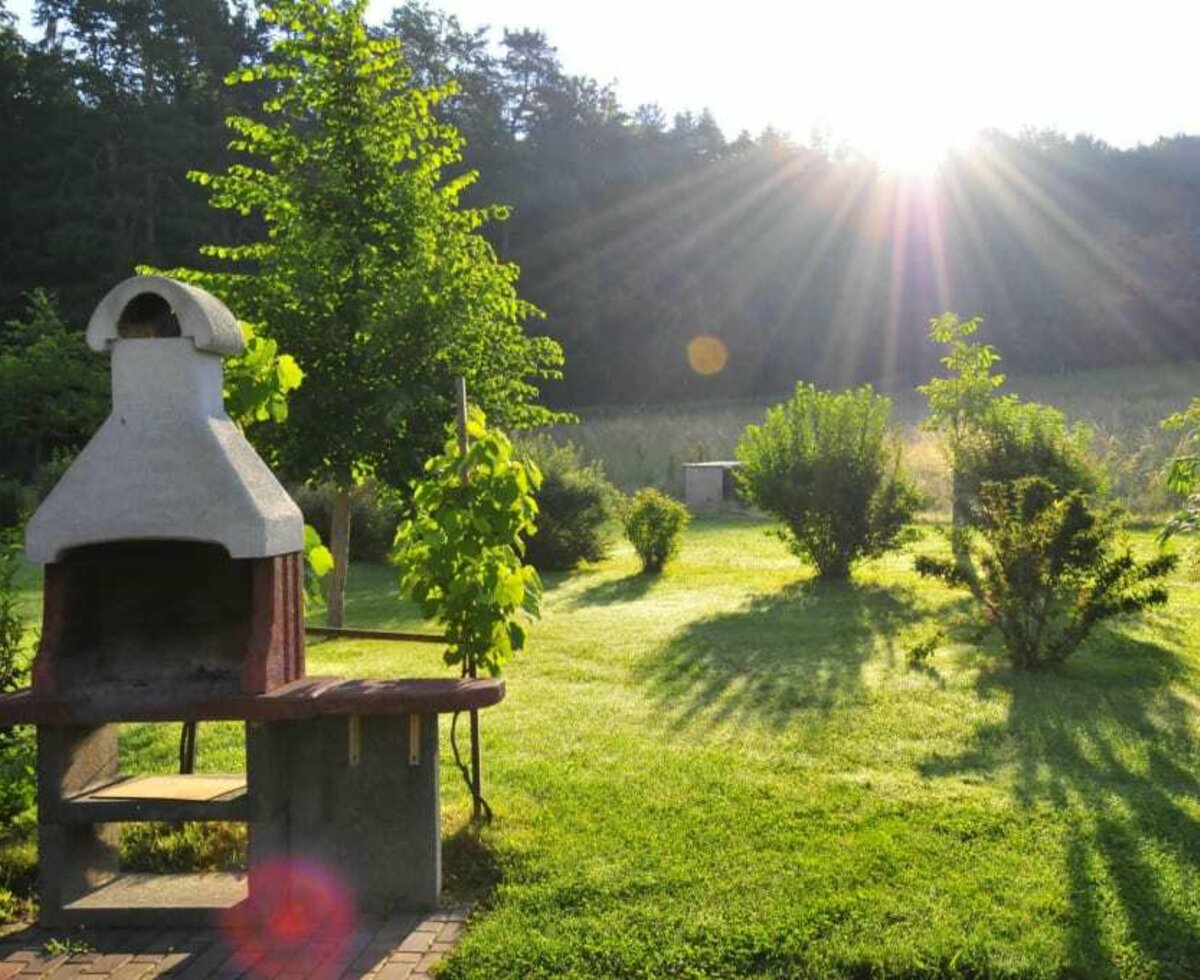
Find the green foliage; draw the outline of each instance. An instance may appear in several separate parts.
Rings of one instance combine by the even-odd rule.
[[[927,624],[910,636],[904,645],[906,662],[909,667],[918,668],[927,666],[929,661],[937,650],[946,640],[948,635],[945,627],[939,624]]]
[[[246,344],[245,350],[241,356],[226,362],[224,399],[227,414],[244,429],[256,423],[269,420],[278,423],[286,421],[288,414],[288,398],[303,382],[304,374],[291,355],[279,353],[277,341],[258,335],[250,324],[242,322],[241,326]]]
[[[188,822],[180,824],[152,822],[123,824],[120,839],[120,855],[122,868],[130,872],[163,874],[212,871],[217,872],[244,871],[246,863],[247,836],[245,823],[219,822]]]
[[[922,426],[945,436],[947,453],[952,464],[957,460],[963,441],[989,412],[996,396],[996,391],[1005,383],[1005,376],[991,370],[1000,360],[999,352],[993,346],[972,341],[983,321],[982,316],[963,322],[954,312],[947,312],[929,321],[928,339],[947,348],[940,361],[949,373],[946,377],[932,379],[917,389],[927,397],[929,414]]]
[[[84,955],[95,951],[93,946],[84,939],[69,936],[65,938],[53,937],[46,940],[43,945],[43,952],[49,957]]]
[[[1164,542],[1176,534],[1195,534],[1200,528],[1200,397],[1192,400],[1185,410],[1171,415],[1161,423],[1163,430],[1182,432],[1175,454],[1171,460],[1166,478],[1167,488],[1173,493],[1184,497],[1182,505],[1160,532],[1160,541]]]
[[[1011,482],[986,484],[980,489],[978,531],[971,562],[965,563],[919,555],[916,571],[968,589],[981,606],[987,623],[999,630],[1007,653],[1017,667],[1031,668],[1063,661],[1074,653],[1096,623],[1117,615],[1132,613],[1167,602],[1167,591],[1157,582],[1175,567],[1175,555],[1162,555],[1145,562],[1136,561],[1127,545],[1117,544],[1120,514],[1114,507],[1097,513],[1078,489],[1064,494],[1046,479],[1027,477]],[[960,536],[976,533],[960,528]]]
[[[603,527],[614,513],[619,493],[606,478],[600,462],[584,463],[579,450],[571,443],[556,444],[548,435],[521,442],[519,450],[536,464],[543,477],[537,496],[538,508],[537,532],[526,540],[526,560],[540,570],[570,570],[583,561],[595,562],[604,558],[607,548]]]
[[[57,452],[79,450],[102,420],[110,406],[105,361],[89,350],[80,331],[70,329],[59,313],[54,299],[42,289],[28,293],[25,319],[8,321],[0,329],[0,468],[28,483],[38,466]]]
[[[414,475],[440,438],[441,420],[450,414],[453,376],[465,375],[473,400],[506,425],[548,422],[555,414],[534,405],[536,379],[556,376],[562,354],[556,342],[524,335],[522,324],[538,311],[516,295],[517,267],[500,262],[479,229],[484,222],[505,217],[504,208],[462,208],[458,200],[476,177],[471,171],[446,179],[443,171],[460,163],[463,141],[454,128],[436,119],[433,109],[455,91],[453,85],[415,88],[396,39],[369,35],[363,21],[366,0],[340,4],[325,0],[282,0],[261,9],[275,33],[268,57],[230,73],[230,86],[254,85],[264,98],[257,116],[231,116],[232,147],[243,159],[220,173],[193,172],[190,178],[208,189],[212,206],[260,219],[266,237],[245,244],[208,246],[201,251],[222,270],[218,273],[178,270],[174,273],[211,289],[297,360],[306,381],[289,399],[289,425],[261,434],[288,477],[347,489],[373,473],[395,486]]]
[[[455,437],[447,441],[443,453],[427,461],[424,478],[413,484],[413,517],[402,524],[396,536],[395,561],[399,568],[401,589],[417,602],[426,616],[440,621],[450,644],[444,656],[447,664],[461,664],[464,674],[474,676],[479,669],[497,675],[511,655],[525,647],[525,623],[538,615],[542,584],[535,569],[522,563],[523,536],[535,531],[536,495],[541,478],[536,466],[517,458],[502,431],[487,428],[482,411],[472,407],[467,428],[469,447],[464,455]]]
[[[899,448],[889,434],[891,400],[875,394],[869,386],[834,394],[800,382],[790,400],[768,410],[762,426],[748,426],[737,446],[737,456],[743,465],[736,473],[743,495],[756,506],[782,520],[790,546],[802,558],[815,564],[821,579],[846,580],[854,563],[883,553],[897,546],[920,501],[917,490],[900,469]]]
[[[1040,475],[1064,493],[1076,490],[1094,494],[1104,483],[1098,464],[1091,458],[1092,431],[1082,423],[1069,427],[1062,412],[1049,406],[1021,401],[1016,395],[997,395],[1005,376],[991,372],[1000,358],[994,347],[969,340],[982,324],[982,317],[961,323],[956,314],[946,313],[930,321],[929,339],[948,348],[941,361],[949,373],[947,377],[935,378],[918,388],[927,398],[930,413],[923,426],[942,435],[943,448],[952,471],[955,524],[975,521],[975,501],[983,484]]]
[[[17,534],[13,532],[0,533],[0,694],[10,693],[21,687],[27,672],[25,645],[26,626],[17,609],[16,577],[22,561],[22,553]],[[35,789],[35,749],[31,732],[27,729],[0,729],[0,823],[8,821],[28,811],[34,805]]]
[[[352,561],[385,562],[389,559],[394,543],[397,528],[403,516],[403,509],[399,494],[375,480],[366,480],[363,484],[355,488],[351,496],[353,532],[349,543],[349,554]],[[297,488],[291,492],[306,520],[325,541],[330,540],[333,487],[325,486]]]
[[[24,650],[25,625],[17,610],[16,577],[22,561],[22,552],[16,533],[6,532],[0,535],[0,693],[8,693],[18,688],[25,673]]]
[[[976,500],[983,485],[989,482],[1003,482],[1039,475],[1063,493],[1077,490],[1089,495],[1104,489],[1106,479],[1091,454],[1092,432],[1085,424],[1068,425],[1062,412],[1053,407],[1006,397],[995,401],[990,410],[960,446],[955,473],[956,490],[962,501],[968,521],[976,521]]]
[[[654,488],[643,488],[634,494],[626,506],[622,517],[625,534],[639,556],[643,573],[658,573],[680,550],[683,532],[690,521],[690,514],[684,505]]]
[[[18,480],[10,479],[0,479],[0,533],[6,530],[17,528],[23,525],[31,509],[32,492]]]
[[[304,597],[306,605],[311,605],[319,601],[320,593],[317,583],[332,571],[334,564],[332,553],[324,544],[320,535],[311,524],[305,523],[303,530],[305,563],[304,570]]]

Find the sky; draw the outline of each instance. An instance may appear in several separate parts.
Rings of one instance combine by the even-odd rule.
[[[816,129],[898,167],[919,167],[979,129],[1053,128],[1071,136],[1084,131],[1122,148],[1180,133],[1200,134],[1200,102],[1195,47],[1200,31],[1200,1],[1188,0],[799,0],[789,3],[746,0],[705,9],[698,3],[622,0],[586,4],[560,0],[431,0],[432,4],[457,15],[464,26],[535,27],[545,31],[567,71],[614,83],[623,106],[656,101],[667,113],[708,107],[729,138],[744,128],[756,134],[769,124],[804,143]],[[371,0],[368,18],[383,20],[396,0]],[[32,0],[10,0],[9,8],[26,15]]]

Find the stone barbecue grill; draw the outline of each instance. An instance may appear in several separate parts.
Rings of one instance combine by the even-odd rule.
[[[43,637],[33,671],[33,692],[103,702],[266,693],[305,674],[302,597],[303,523],[300,511],[224,411],[222,357],[241,352],[244,343],[238,322],[223,305],[199,289],[159,277],[137,277],[119,285],[100,303],[87,328],[91,349],[112,354],[112,413],[30,521],[26,536],[26,557],[46,565]]]
[[[118,285],[99,304],[87,328],[87,343],[112,361],[112,412],[32,518],[26,532],[26,557],[45,566],[43,625],[29,689],[0,697],[0,724],[31,723],[38,725],[39,888],[43,923],[205,924],[255,895],[257,868],[291,858],[318,862],[344,883],[363,913],[433,907],[440,891],[440,823],[438,805],[438,713],[495,705],[504,695],[501,681],[467,679],[349,680],[306,676],[303,598],[303,526],[301,512],[224,411],[222,359],[244,349],[236,318],[216,298],[194,287],[161,277],[136,277]],[[139,820],[243,820],[249,824],[249,873],[152,876],[122,873],[116,847],[119,824]],[[118,772],[119,722],[154,720],[193,722],[216,719],[246,721],[247,767],[245,775],[149,777]]]

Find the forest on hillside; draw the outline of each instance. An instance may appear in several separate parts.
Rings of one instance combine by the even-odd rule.
[[[511,217],[487,230],[501,256],[521,265],[521,292],[547,314],[529,328],[560,340],[566,352],[565,378],[546,387],[549,402],[570,406],[755,396],[789,389],[798,377],[833,386],[866,380],[894,389],[929,377],[936,352],[922,340],[928,319],[944,309],[987,316],[987,333],[1013,371],[1051,372],[1200,356],[1200,137],[1179,135],[1122,151],[1087,136],[987,133],[927,182],[894,177],[836,147],[796,143],[777,131],[731,136],[705,111],[666,117],[656,105],[623,106],[612,87],[567,72],[547,35],[533,28],[493,35],[420,2],[398,7],[376,30],[402,38],[416,84],[459,83],[459,92],[438,109],[467,139],[465,164],[481,173],[470,202],[509,204]],[[38,41],[24,39],[0,2],[0,325],[24,316],[29,291],[42,286],[55,295],[69,325],[80,329],[99,296],[139,264],[196,266],[198,244],[254,236],[184,178],[190,169],[220,171],[230,159],[224,116],[249,109],[250,86],[226,87],[225,74],[264,55],[269,31],[247,0],[37,0]],[[688,366],[687,343],[699,335],[718,337],[729,354],[723,370],[705,376]]]

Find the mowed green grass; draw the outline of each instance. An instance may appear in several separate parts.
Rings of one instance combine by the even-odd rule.
[[[463,830],[469,802],[444,750],[442,776],[449,889],[480,901],[462,943],[443,969],[448,977],[992,976],[1191,977],[1200,969],[1199,588],[1179,572],[1167,608],[1101,632],[1062,670],[1016,676],[990,648],[944,647],[924,669],[906,666],[905,643],[922,622],[962,614],[960,596],[914,575],[908,555],[866,564],[849,587],[819,586],[761,522],[695,522],[679,559],[661,578],[642,577],[625,545],[600,565],[552,579],[529,649],[506,669],[507,699],[483,715],[486,794],[497,816],[476,845]],[[434,647],[338,641],[310,645],[309,672],[380,676],[447,673]],[[356,566],[351,579],[350,622],[391,627],[419,625],[410,608],[394,600],[390,570]],[[175,728],[132,726],[124,747],[129,767],[171,769]],[[200,763],[208,771],[240,768],[240,732],[232,725],[201,728]],[[941,547],[932,533],[917,548]]]

